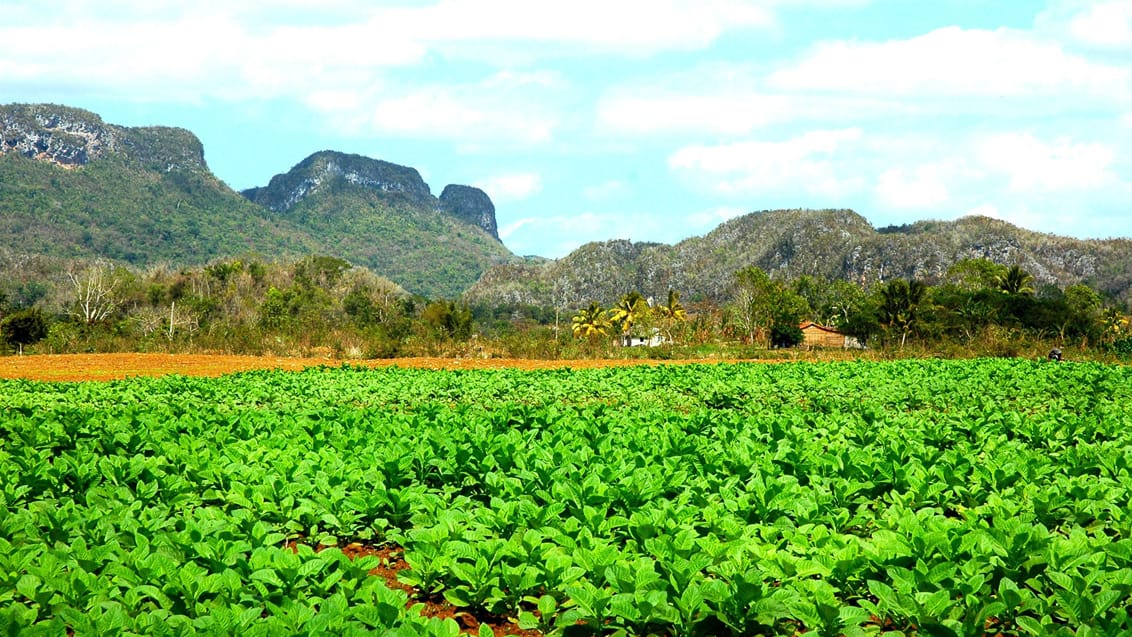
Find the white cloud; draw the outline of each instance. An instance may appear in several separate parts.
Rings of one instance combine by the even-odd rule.
[[[1132,2],[1107,2],[1092,6],[1085,12],[1073,18],[1069,26],[1069,32],[1080,41],[1096,45],[1110,47],[1126,47],[1132,44]]]
[[[550,258],[560,258],[587,242],[624,239],[636,242],[645,241],[671,242],[685,238],[686,226],[672,223],[664,216],[636,211],[623,211],[591,210],[575,214],[558,214],[539,217],[527,217],[505,225],[508,232],[506,237],[508,247],[518,254],[537,253]],[[505,237],[501,229],[500,236]]]
[[[879,176],[876,188],[877,195],[886,205],[896,208],[933,208],[947,202],[951,196],[943,180],[944,168],[939,165],[924,165],[911,169],[898,167],[887,170]]]
[[[1117,180],[1112,168],[1115,154],[1112,148],[1098,143],[1078,143],[1063,137],[1048,143],[1029,133],[1005,133],[991,136],[976,143],[974,148],[977,161],[988,170],[1007,176],[1010,190],[1023,192],[1036,191],[1041,192],[1095,188]]]
[[[1088,47],[1102,49],[1126,49],[1132,47],[1132,0],[1104,0],[1100,1],[1062,0],[1053,0],[1048,8],[1035,19],[1035,26],[1037,30],[1050,33]]]
[[[373,132],[429,138],[464,140],[483,140],[537,143],[549,141],[557,124],[556,116],[549,109],[544,111],[529,104],[514,103],[485,92],[436,86],[419,89],[400,97],[379,100],[368,109],[368,128]]]
[[[626,0],[611,4],[600,0],[579,0],[569,3],[544,3],[525,0],[442,0],[420,7],[363,9],[304,1],[231,3],[212,0],[191,3],[83,2],[66,0],[62,3],[16,2],[0,25],[0,87],[49,84],[68,90],[82,89],[131,99],[180,100],[204,97],[232,99],[289,97],[303,99],[312,93],[340,91],[377,80],[386,70],[418,65],[436,54],[460,57],[460,49],[441,50],[450,45],[467,45],[467,51],[494,46],[513,47],[526,59],[538,59],[545,54],[583,56],[603,54],[646,55],[664,51],[702,49],[730,30],[767,27],[774,20],[768,8],[740,0]],[[535,74],[516,74],[513,79],[538,82],[548,78]]]
[[[1027,201],[1007,201],[1000,205],[992,204],[982,204],[967,210],[966,215],[980,215],[1004,221],[1018,227],[1039,232],[1049,232],[1063,235],[1086,236],[1098,236],[1094,229],[1088,220],[1083,218],[1073,227],[1073,213],[1066,214],[1062,205],[1043,205],[1044,210],[1036,210]]]
[[[670,156],[668,162],[670,169],[682,172],[707,183],[709,188],[723,194],[747,193],[791,187],[796,187],[815,194],[833,195],[859,186],[857,181],[840,176],[830,160],[840,151],[861,139],[862,133],[858,128],[840,130],[813,131],[786,141],[748,141],[712,146],[691,146],[681,149]]]
[[[771,74],[767,82],[771,88],[788,91],[834,91],[839,93],[914,98],[947,96],[1022,97],[1075,94],[1122,99],[1129,94],[1129,68],[1101,64],[1067,52],[1058,43],[1041,40],[1028,33],[1009,29],[986,30],[945,27],[914,38],[879,42],[840,41],[820,44],[801,61]]]
[[[386,68],[419,63],[426,49],[386,28],[364,22],[339,26],[274,27],[261,29],[253,22],[241,22],[225,11],[211,12],[187,4],[181,13],[149,17],[145,12],[130,19],[112,20],[97,16],[41,14],[27,24],[0,23],[0,86],[53,85],[69,90],[83,90],[139,100],[174,101],[203,97],[228,99],[300,97],[319,90],[334,90],[373,80]]]
[[[730,29],[765,27],[773,23],[773,14],[759,4],[737,0],[621,0],[614,2],[599,0],[577,0],[567,3],[532,2],[528,0],[444,0],[425,8],[390,10],[385,14],[398,23],[416,25],[423,38],[434,42],[509,41],[570,46],[575,55],[586,50],[635,54],[648,54],[668,50],[702,49]]]
[[[527,218],[522,218],[504,225],[498,229],[499,237],[504,240],[509,239],[512,235],[523,227],[537,222],[539,219],[532,217]]]
[[[747,134],[756,128],[786,117],[790,112],[789,99],[783,96],[744,93],[710,94],[716,89],[708,88],[709,93],[699,95],[680,93],[641,95],[613,94],[602,98],[597,107],[598,127],[604,130],[633,134],[680,131],[691,129],[702,132],[725,134]]]
[[[537,173],[517,173],[515,174],[498,175],[477,182],[475,185],[485,191],[494,202],[505,201],[513,201],[525,199],[541,191],[542,187],[541,176]]]
[[[307,106],[325,114],[332,126],[351,134],[374,134],[445,140],[465,143],[488,142],[495,144],[523,145],[540,144],[551,141],[560,123],[560,112],[569,103],[564,90],[569,85],[556,74],[502,71],[475,82],[404,86],[386,82],[344,90],[325,90],[312,93],[304,99]]]

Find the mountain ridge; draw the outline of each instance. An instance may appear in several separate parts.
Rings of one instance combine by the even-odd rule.
[[[325,253],[370,268],[421,295],[456,297],[490,266],[517,258],[499,241],[493,207],[487,194],[469,186],[451,186],[448,196],[434,197],[416,169],[358,155],[317,151],[264,186],[237,193],[215,176],[205,163],[203,144],[188,130],[170,127],[124,127],[106,123],[95,113],[64,105],[0,104],[0,249],[61,259],[107,258],[143,267],[156,264],[200,265],[216,259],[263,255],[273,259]]]
[[[687,300],[723,301],[729,294],[735,270],[754,265],[781,279],[807,275],[827,279],[845,279],[867,286],[895,278],[914,278],[939,282],[951,265],[966,258],[986,258],[999,263],[1021,266],[1034,276],[1036,282],[1064,286],[1083,282],[1126,302],[1132,292],[1132,239],[1077,239],[1030,231],[993,218],[972,216],[950,221],[921,221],[898,229],[875,229],[862,215],[850,210],[829,210],[783,210],[754,212],[729,220],[702,236],[688,238],[675,244],[633,244],[624,240],[592,242],[555,261],[498,266],[488,271],[464,294],[469,303],[507,303],[565,307],[580,306],[593,301],[608,305],[628,291],[638,291],[647,297],[664,298],[670,288],[681,292]]]
[[[515,257],[500,240],[494,206],[486,193],[475,187],[451,184],[435,197],[416,169],[382,160],[327,150],[316,152],[262,186],[236,193],[209,171],[200,139],[181,127],[119,127],[88,111],[61,105],[0,105],[0,249],[66,259],[104,257],[142,266],[158,263],[202,264],[215,259],[267,254],[273,258],[325,254],[366,266],[419,294],[462,298],[471,303],[520,303],[549,306],[580,305],[596,300],[608,304],[630,289],[661,299],[670,288],[681,291],[687,299],[722,300],[727,296],[734,271],[752,264],[782,278],[804,275],[852,280],[867,285],[895,277],[939,279],[951,264],[963,258],[983,258],[1024,267],[1040,282],[1064,286],[1083,281],[1118,299],[1128,300],[1132,286],[1132,239],[1085,240],[1033,232],[992,218],[972,217],[877,228],[851,209],[759,211],[729,220],[704,235],[669,245],[615,240],[589,243],[557,261]]]

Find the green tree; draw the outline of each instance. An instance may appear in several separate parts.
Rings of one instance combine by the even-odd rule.
[[[271,286],[268,290],[263,301],[260,306],[259,313],[259,322],[264,328],[271,329],[277,329],[283,326],[290,319],[287,300],[283,292],[274,286]]]
[[[1015,265],[999,275],[997,281],[999,290],[1009,295],[1033,295],[1035,291],[1033,284],[1033,277],[1019,266]]]
[[[679,293],[673,289],[669,289],[666,302],[660,305],[655,308],[656,313],[660,316],[664,327],[666,340],[673,342],[674,329],[675,325],[687,322],[687,313],[685,308],[679,299]]]
[[[874,299],[868,298],[850,309],[844,317],[836,323],[838,329],[848,335],[853,337],[865,346],[873,336],[880,333],[882,328],[879,317],[879,309]]]
[[[790,323],[777,323],[771,328],[770,337],[772,347],[779,348],[785,348],[794,347],[802,343],[804,339],[804,334],[799,325]]]
[[[656,307],[657,311],[665,318],[680,321],[688,320],[686,310],[683,305],[679,300],[680,294],[671,288],[668,292],[666,303]]]
[[[466,340],[471,337],[473,322],[472,310],[467,306],[451,301],[438,300],[428,304],[422,312],[421,317],[422,321],[431,328],[435,334],[456,340]]]
[[[842,328],[852,314],[856,313],[868,303],[868,295],[858,284],[842,279],[826,280],[804,275],[793,281],[793,290],[806,301],[810,309],[809,318],[822,325]]]
[[[958,261],[949,267],[944,277],[944,283],[953,285],[962,291],[972,292],[984,289],[999,289],[1000,284],[1009,271],[1007,267],[985,258],[969,258]]]
[[[747,267],[735,273],[735,290],[731,306],[733,319],[743,331],[747,342],[761,341],[765,344],[769,339],[772,328],[776,325],[797,325],[798,321],[811,310],[805,299],[780,281],[774,280],[764,271],[756,267]]]
[[[343,274],[351,268],[351,264],[343,259],[318,255],[312,255],[297,262],[294,267],[294,275],[296,283],[306,287],[315,287],[325,289],[330,289],[340,280]]]
[[[22,355],[24,346],[33,344],[48,336],[48,319],[39,308],[28,308],[6,315],[0,323],[0,334],[3,338],[4,342],[17,348],[17,352]]]
[[[606,312],[597,302],[591,302],[589,306],[579,311],[571,320],[572,332],[576,338],[591,339],[602,336],[606,336],[611,326]]]
[[[634,291],[624,295],[615,306],[609,309],[609,317],[612,324],[619,332],[623,338],[630,336],[633,326],[648,319],[651,310],[646,299],[638,292]]]
[[[924,299],[926,288],[925,284],[918,280],[893,279],[880,290],[881,299],[880,314],[881,323],[890,330],[899,331],[901,335],[900,346],[904,347],[908,334],[918,325],[921,314],[921,304]]]
[[[1099,341],[1102,330],[1102,300],[1101,295],[1086,284],[1077,284],[1065,288],[1064,299],[1067,311],[1067,315],[1060,331],[1062,336],[1077,336],[1087,340]]]

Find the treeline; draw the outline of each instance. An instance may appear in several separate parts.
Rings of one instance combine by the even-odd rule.
[[[803,277],[784,284],[747,269],[737,276],[740,291],[754,289],[755,294],[741,292],[738,300],[740,312],[752,298],[778,310],[770,316],[770,327],[806,319],[836,328],[874,347],[906,347],[911,341],[929,347],[943,344],[970,345],[1009,355],[1018,344],[1033,341],[1083,349],[1125,347],[1130,335],[1127,311],[1087,285],[1078,283],[1063,289],[1053,285],[1036,286],[1032,275],[1018,266],[1006,266],[984,259],[967,259],[952,266],[941,280],[931,285],[919,280],[893,279],[866,289],[845,281],[829,283]]]
[[[72,267],[40,281],[16,276],[0,294],[4,341],[13,349],[32,347],[41,352],[128,351],[208,351],[245,354],[316,355],[355,358],[368,358],[441,353],[449,344],[468,341],[473,334],[471,311],[453,302],[412,296],[397,285],[367,269],[336,258],[315,256],[284,264],[253,260],[227,260],[196,269],[156,267],[139,272],[102,261]]]
[[[1028,272],[982,259],[961,261],[936,282],[896,279],[866,287],[844,280],[827,281],[805,276],[786,281],[751,266],[734,273],[729,300],[721,304],[683,303],[677,289],[656,300],[629,290],[613,307],[468,306],[458,300],[417,297],[370,270],[333,257],[311,256],[285,264],[252,259],[218,261],[199,269],[153,267],[141,272],[101,261],[51,268],[37,262],[6,260],[0,286],[0,338],[8,352],[182,351],[367,358],[410,356],[495,356],[541,358],[612,356],[702,357],[755,357],[804,345],[800,325],[808,321],[840,330],[868,347],[870,352],[947,355],[1024,355],[1052,346],[1118,356],[1132,356],[1128,311],[1083,283],[1067,287],[1037,286]]]

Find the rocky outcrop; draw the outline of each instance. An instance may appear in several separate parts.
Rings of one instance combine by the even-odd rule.
[[[405,198],[420,207],[439,211],[481,229],[498,242],[499,240],[495,209],[490,197],[481,189],[460,185],[447,185],[438,199],[434,197],[416,169],[358,155],[329,151],[321,151],[310,156],[287,172],[273,177],[267,186],[249,189],[241,192],[248,199],[277,213],[286,212],[308,197],[339,184],[355,185],[396,198]]]
[[[245,197],[275,212],[285,212],[307,197],[335,183],[346,183],[408,198],[419,204],[435,206],[436,200],[416,169],[358,155],[329,151],[321,151],[310,156],[286,173],[274,176],[267,186],[241,191]]]
[[[499,240],[494,204],[485,192],[478,188],[462,185],[449,185],[444,188],[439,198],[440,204],[443,210],[471,224],[481,228],[495,239]]]
[[[165,127],[130,128],[107,124],[96,114],[79,109],[55,105],[12,104],[0,107],[0,153],[12,153],[70,168],[82,167],[95,160],[115,156],[164,172],[180,170],[206,170],[202,144],[196,136],[184,129]]]

